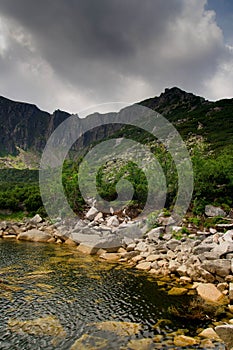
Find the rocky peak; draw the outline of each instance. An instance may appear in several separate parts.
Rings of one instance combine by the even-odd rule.
[[[206,103],[210,103],[203,98],[195,95],[191,93],[188,93],[177,87],[173,87],[171,88],[166,88],[164,92],[160,94],[160,96],[148,99],[142,102],[143,105],[165,115],[177,109],[186,109],[187,111],[192,110],[201,104]]]

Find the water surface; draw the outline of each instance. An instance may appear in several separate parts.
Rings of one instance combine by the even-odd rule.
[[[38,243],[28,243],[11,240],[0,240],[0,304],[1,308],[0,319],[0,349],[19,349],[23,350],[56,349],[70,349],[77,339],[81,339],[77,349],[101,349],[106,350],[129,349],[128,344],[130,340],[145,339],[160,335],[160,343],[169,340],[169,333],[180,328],[186,328],[189,335],[194,335],[198,327],[208,325],[200,322],[193,323],[172,318],[168,307],[172,305],[182,305],[190,300],[188,296],[176,297],[168,296],[162,283],[158,283],[147,275],[121,265],[101,262],[95,257],[82,255],[73,248],[63,246]],[[175,349],[168,341],[162,348],[168,348]],[[130,324],[119,323],[119,330],[116,322],[129,322]],[[151,349],[156,349],[157,345],[152,344]]]

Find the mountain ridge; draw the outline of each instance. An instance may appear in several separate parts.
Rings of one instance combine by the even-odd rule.
[[[185,91],[177,87],[167,88],[158,96],[152,97],[138,103],[155,111],[165,116],[169,121],[173,123],[184,139],[188,139],[192,135],[197,135],[204,138],[209,143],[219,143],[215,146],[218,148],[226,143],[226,135],[228,139],[228,144],[232,144],[233,138],[232,114],[233,108],[233,99],[225,99],[217,101],[209,101],[204,98]],[[0,96],[0,131],[1,135],[0,144],[0,156],[19,155],[20,151],[41,154],[49,137],[56,128],[65,120],[71,116],[71,114],[60,110],[56,110],[51,114],[38,108],[35,104],[13,101],[3,96]],[[116,124],[111,126],[104,125],[94,130],[90,131],[78,140],[76,150],[87,146],[102,139],[107,138],[115,132],[118,132],[121,126]],[[96,115],[85,117],[90,119]],[[101,119],[102,114],[98,114]]]

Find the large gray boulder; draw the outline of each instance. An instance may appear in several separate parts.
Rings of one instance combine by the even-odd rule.
[[[201,267],[209,272],[213,274],[215,274],[221,277],[225,277],[229,275],[231,272],[231,261],[226,259],[216,259],[218,260],[213,260],[211,261],[207,260],[202,263]]]
[[[32,241],[35,242],[46,242],[52,237],[49,233],[45,232],[36,229],[32,229],[30,230],[25,232],[21,232],[17,237],[18,240]]]
[[[218,216],[225,217],[227,215],[224,210],[223,211],[220,207],[216,207],[211,205],[206,205],[205,208],[205,212],[206,216],[210,217],[214,217]]]
[[[219,258],[224,255],[229,253],[233,252],[233,242],[225,241],[221,241],[220,244],[215,246],[211,251],[212,251],[214,255],[218,255]]]
[[[142,238],[143,234],[141,229],[139,228],[139,224],[137,223],[127,223],[129,224],[121,225],[117,229],[114,234],[123,238],[124,237],[132,238],[133,239],[138,238]]]
[[[105,250],[110,251],[114,251],[120,247],[122,246],[122,236],[121,236],[111,233],[111,231],[99,231],[89,228],[84,228],[86,229],[82,229],[78,232],[72,232],[70,238],[75,242],[80,244],[81,243],[85,245],[85,246],[105,249]]]

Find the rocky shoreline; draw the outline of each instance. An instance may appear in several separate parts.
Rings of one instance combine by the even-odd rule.
[[[159,226],[151,229],[146,219],[132,220],[126,216],[121,216],[112,214],[105,216],[93,206],[86,214],[85,219],[75,222],[64,223],[61,219],[55,225],[45,221],[38,215],[31,219],[27,219],[22,222],[0,222],[0,238],[71,245],[81,253],[98,255],[99,259],[114,262],[124,263],[158,278],[165,277],[175,281],[177,286],[172,288],[169,293],[175,295],[179,295],[196,292],[205,302],[218,305],[224,303],[228,316],[228,322],[218,325],[206,336],[210,341],[218,336],[224,341],[228,349],[233,349],[233,220],[229,218],[227,223],[217,225],[201,231],[194,227],[189,227],[189,231],[180,226],[175,226],[173,218],[160,216],[158,220]],[[191,345],[190,340],[186,338],[186,346]],[[185,344],[185,338],[182,343]]]

